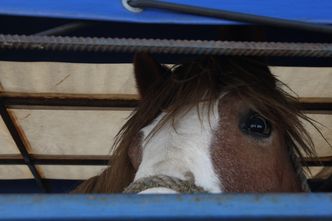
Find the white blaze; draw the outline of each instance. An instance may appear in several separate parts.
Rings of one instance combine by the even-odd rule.
[[[207,191],[215,193],[221,192],[219,179],[213,168],[210,148],[214,131],[217,128],[219,120],[218,109],[218,102],[216,102],[212,111],[209,112],[207,107],[200,103],[200,115],[198,114],[196,106],[188,112],[179,116],[174,126],[171,121],[166,123],[150,140],[144,140],[142,146],[142,161],[135,176],[135,180],[148,176],[159,175],[166,175],[176,177],[185,180],[189,178],[185,176],[190,172],[194,175],[195,184],[202,187]],[[162,113],[149,125],[142,129],[145,139],[153,129],[159,122],[166,113]],[[152,188],[141,193],[174,193],[174,191],[163,188]]]

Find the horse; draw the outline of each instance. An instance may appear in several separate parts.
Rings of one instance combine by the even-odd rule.
[[[304,120],[312,123],[310,119],[300,111],[298,100],[284,90],[286,85],[275,77],[264,62],[255,58],[218,56],[207,55],[178,64],[172,67],[160,64],[149,54],[144,53],[134,56],[134,73],[139,94],[141,98],[138,105],[117,135],[113,148],[109,166],[100,174],[85,181],[75,189],[73,193],[122,193],[130,184],[155,177],[169,177],[181,182],[192,182],[193,186],[208,193],[239,192],[304,192],[309,191],[305,175],[306,171],[300,163],[304,156],[315,156],[314,145],[310,136],[301,122]],[[136,193],[176,193],[183,192],[169,186],[151,185],[146,188],[139,189]]]

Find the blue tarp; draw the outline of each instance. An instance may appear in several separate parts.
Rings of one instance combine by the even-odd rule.
[[[73,19],[125,22],[157,23],[180,24],[229,24],[231,22],[214,19],[173,13],[157,10],[147,9],[140,13],[134,13],[127,10],[123,7],[121,0],[0,0],[0,15],[32,16]],[[220,0],[206,0],[202,1],[184,0],[164,0],[164,1],[225,10],[268,16],[287,19],[332,24],[332,0],[321,0],[317,1],[309,0]]]

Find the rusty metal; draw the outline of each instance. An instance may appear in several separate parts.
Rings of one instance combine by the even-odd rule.
[[[191,54],[200,55],[204,54],[219,55],[250,56],[267,56],[290,57],[317,57],[324,58],[332,57],[332,43],[294,43],[272,42],[246,42],[224,41],[187,40],[159,39],[143,39],[121,38],[101,38],[79,37],[66,37],[22,35],[0,35],[0,50],[23,50],[54,51],[92,52],[130,52],[128,53],[141,52],[161,53],[170,54]]]

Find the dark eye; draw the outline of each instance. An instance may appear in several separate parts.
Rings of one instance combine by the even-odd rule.
[[[251,136],[258,138],[266,138],[270,136],[271,132],[271,124],[263,117],[258,114],[259,113],[252,112],[243,119],[240,125],[240,127],[241,131]]]

